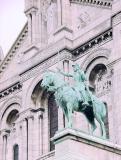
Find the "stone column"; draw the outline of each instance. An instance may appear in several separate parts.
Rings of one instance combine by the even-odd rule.
[[[7,136],[5,134],[3,137],[3,160],[6,160],[6,155],[7,143]]]
[[[33,129],[34,133],[34,136],[33,143],[34,141],[33,145],[33,149],[34,159],[37,159],[39,155],[39,119],[37,114],[35,114],[34,117],[34,125]]]
[[[27,15],[28,21],[28,44],[30,45],[32,42],[32,18],[30,14]]]
[[[62,25],[67,26],[67,27],[70,26],[71,22],[71,15],[70,4],[70,0],[61,0],[61,4],[62,14]]]
[[[47,21],[45,20],[44,15],[42,15],[42,19],[41,28],[42,31],[41,38],[42,45],[45,45],[47,42],[47,36],[48,38],[47,33]]]
[[[43,135],[43,138],[42,136],[43,140],[43,154],[45,154],[49,152],[50,147],[49,143],[50,145],[50,141],[49,136],[50,138],[49,134],[50,130],[49,131],[49,126],[48,122],[49,124],[48,113],[48,101],[46,101],[45,106],[45,111],[43,115],[43,133],[42,131]]]
[[[61,5],[61,0],[57,0],[57,7],[58,19],[58,26],[59,28],[62,24],[62,5],[61,7],[62,3]]]
[[[28,160],[28,151],[27,144],[28,146],[27,142],[28,144],[27,131],[27,123],[28,123],[26,119],[25,118],[22,122],[22,151],[24,151],[22,154],[22,159],[24,160]]]
[[[65,125],[64,122],[65,124],[65,120],[64,117],[65,119],[63,112],[61,108],[59,106],[58,111],[58,130],[62,130],[65,126]]]
[[[64,60],[63,63],[63,70],[65,73],[69,73],[69,60]],[[63,126],[65,126],[65,128],[68,124],[67,117],[66,119],[65,115],[63,115]],[[69,77],[64,76],[64,80],[69,83]]]
[[[36,29],[37,25],[36,27],[37,24],[36,17],[37,19],[36,15],[36,11],[32,11],[32,43],[36,43],[37,34],[36,33],[37,31]]]
[[[34,140],[33,142],[34,139],[33,138],[37,136],[35,135],[33,135],[33,131],[34,129],[33,124],[34,120],[34,116],[30,115],[32,116],[27,117],[28,123],[28,160],[33,160],[33,144]]]
[[[2,156],[2,160],[7,160],[7,139],[9,132],[9,130],[3,130],[2,133],[2,139],[1,137],[2,143],[2,148],[1,149],[2,153],[1,158]]]
[[[33,156],[34,158],[32,159],[37,159],[39,157],[43,154],[43,111],[38,111],[34,116],[34,129],[33,127],[34,131],[34,137],[33,152]]]
[[[40,12],[38,16],[40,16],[37,18],[39,18],[38,22],[38,26],[39,36],[40,45],[43,45],[41,44],[42,42],[42,13]]]
[[[43,114],[40,114],[38,118],[39,118],[39,155],[42,155],[43,153]]]
[[[4,159],[3,158],[3,137],[1,133],[0,138],[0,153],[1,157],[0,155],[0,160]]]
[[[20,134],[19,139],[19,159],[21,160],[23,157],[23,144],[22,146],[23,142],[22,144],[23,134],[22,135],[23,132],[22,121],[19,121],[20,125],[19,126],[19,130]]]
[[[69,73],[69,60],[64,60],[63,63],[63,69],[65,73]],[[69,81],[69,77],[65,77],[67,76],[64,77],[65,81]]]

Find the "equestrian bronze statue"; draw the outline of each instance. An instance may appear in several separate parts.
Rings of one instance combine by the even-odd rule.
[[[86,81],[87,81],[85,73],[81,69],[78,64],[76,64],[72,66],[73,68],[73,73],[64,73],[58,69],[58,72],[55,72],[49,71],[44,74],[41,86],[48,91],[53,92],[55,97],[56,102],[59,107],[61,107],[64,114],[67,119],[68,123],[68,127],[72,128],[72,115],[74,111],[83,113],[86,117],[91,126],[92,133],[96,128],[95,119],[99,122],[101,129],[102,137],[105,138],[106,138],[106,131],[104,123],[106,118],[106,108],[105,104],[101,101],[95,96],[92,93],[89,89],[87,84]],[[72,77],[73,78],[75,83],[73,84],[75,85],[71,86],[66,82],[65,82],[60,74],[68,77]]]

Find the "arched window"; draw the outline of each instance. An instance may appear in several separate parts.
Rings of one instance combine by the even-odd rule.
[[[11,111],[8,116],[6,122],[7,120],[7,124],[10,126],[16,121],[18,117],[18,112],[19,114],[18,110],[15,109]]]
[[[92,70],[90,73],[89,78],[89,82],[90,88],[93,92],[97,92],[98,93],[102,91],[103,91],[104,87],[105,87],[103,83],[105,83],[104,80],[103,80],[107,72],[107,69],[105,65],[103,64],[97,64]]]
[[[16,145],[14,145],[13,150],[13,160],[19,160],[19,147],[16,143]]]
[[[56,104],[54,95],[52,95],[54,94],[50,95],[48,102],[48,106],[49,110],[48,111],[49,115],[50,129],[50,139],[54,136],[56,132],[58,129],[58,109],[57,104]],[[50,140],[50,151],[54,150],[55,148],[54,143]]]

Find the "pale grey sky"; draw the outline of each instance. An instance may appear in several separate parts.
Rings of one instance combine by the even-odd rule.
[[[17,37],[17,36],[23,27],[26,22],[26,18],[24,14],[24,0],[0,0],[0,46],[2,47],[4,55],[6,55],[11,46],[14,42]]]

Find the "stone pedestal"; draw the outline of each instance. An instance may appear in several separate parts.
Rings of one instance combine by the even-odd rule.
[[[121,147],[106,140],[105,140],[95,137],[88,135],[77,130],[71,129],[64,129],[56,134],[53,139],[55,144],[55,160],[100,160],[121,160]]]

